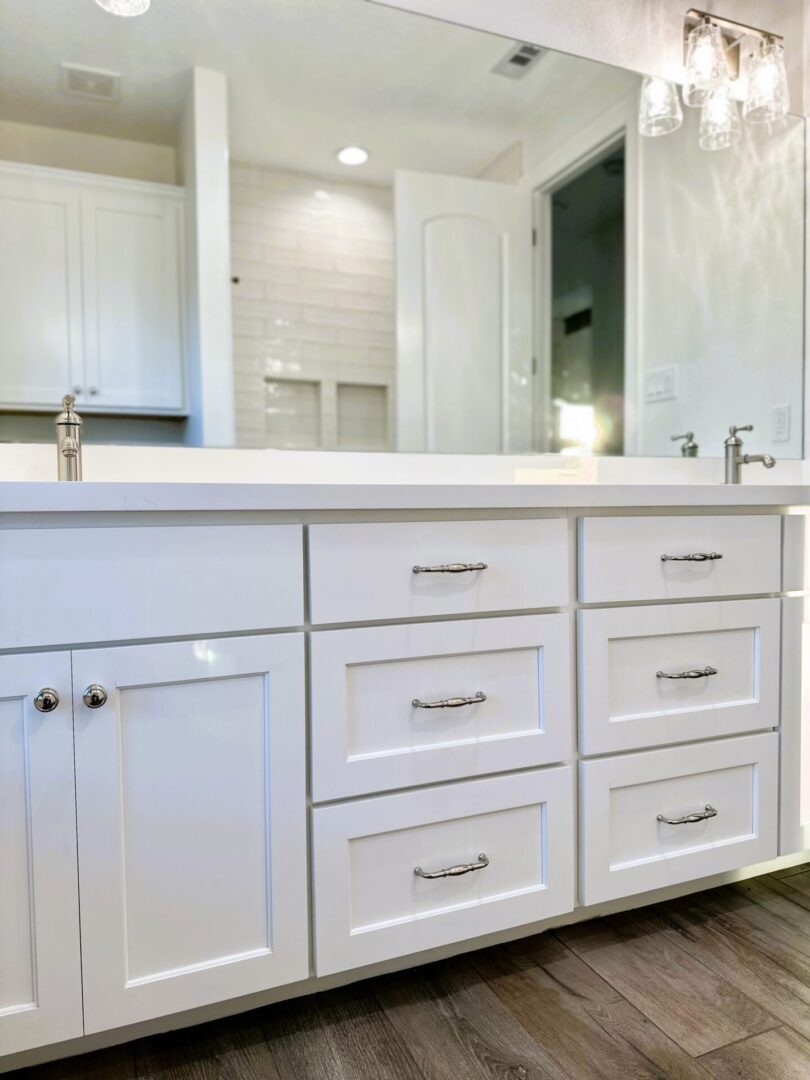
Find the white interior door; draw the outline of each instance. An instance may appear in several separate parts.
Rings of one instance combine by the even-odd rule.
[[[182,317],[182,205],[176,199],[155,194],[97,189],[82,194],[85,327],[89,404],[101,409],[182,410],[184,402],[184,341]]]
[[[306,978],[308,970],[303,634],[290,634],[113,648],[74,653],[77,785],[85,1018],[88,1033],[169,1014]],[[99,683],[109,695],[106,704],[93,710],[83,702],[84,689]]]
[[[490,453],[531,449],[532,371],[531,344],[531,195],[514,185],[433,174],[397,172],[395,180],[395,210],[397,289],[397,450]]]
[[[82,1010],[74,790],[73,743],[70,655],[65,652],[0,657],[0,1056],[82,1035]],[[44,687],[54,690],[60,704],[51,712],[38,712],[33,701]]]
[[[0,177],[0,348],[3,356],[0,365],[0,403],[11,406],[56,408],[62,396],[83,383],[83,364],[79,203],[77,190],[67,184],[52,182],[4,171]]]

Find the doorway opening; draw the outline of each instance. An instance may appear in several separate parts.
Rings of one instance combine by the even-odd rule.
[[[547,447],[550,452],[574,454],[588,452],[620,456],[624,451],[625,349],[625,144],[622,140],[546,192],[546,235],[550,250],[546,255],[545,287],[540,297],[546,308],[546,341]]]

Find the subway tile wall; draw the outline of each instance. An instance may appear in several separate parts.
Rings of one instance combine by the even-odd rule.
[[[245,447],[388,449],[391,445],[395,356],[393,216],[392,190],[234,163],[231,170],[231,226],[233,313],[237,441]]]

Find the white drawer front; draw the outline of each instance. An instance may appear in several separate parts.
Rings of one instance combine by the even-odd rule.
[[[781,517],[777,515],[736,516],[621,517],[581,518],[579,524],[579,597],[582,602],[591,603],[724,596],[778,592],[781,588]],[[723,557],[699,561],[683,561],[661,557],[712,554]]]
[[[565,606],[568,602],[568,573],[566,523],[561,519],[317,525],[310,528],[310,558],[312,621],[318,623],[364,621]],[[415,573],[413,567],[436,567],[451,564],[486,564],[486,568],[457,573]]]
[[[598,754],[749,732],[779,725],[779,674],[780,600],[775,599],[580,611],[578,615],[580,749],[587,754]],[[696,678],[666,678],[691,672]]]
[[[313,812],[313,825],[316,973],[325,975],[523,925],[571,910],[574,902],[573,768],[560,767],[317,808]],[[478,861],[482,854],[489,864],[465,874],[428,879],[415,874],[416,866],[428,873]]]
[[[777,855],[778,735],[770,733],[580,763],[582,902],[588,905],[691,880],[772,859]],[[708,813],[711,807],[717,814],[698,821],[676,824],[657,819],[659,814],[668,819]]]
[[[319,801],[561,761],[572,753],[571,682],[568,615],[546,615],[315,632],[312,636],[313,798]],[[414,698],[424,703],[473,698],[480,692],[487,700],[453,707],[421,708],[414,705]]]
[[[0,530],[0,649],[12,649],[49,644],[54,645],[255,630],[300,625],[303,621],[303,549],[301,528],[294,525],[209,526],[205,525],[52,529]]]

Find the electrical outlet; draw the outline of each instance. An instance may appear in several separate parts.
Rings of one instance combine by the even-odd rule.
[[[678,367],[674,365],[669,367],[648,370],[644,375],[644,392],[645,402],[650,403],[677,399],[677,381]]]
[[[771,416],[772,438],[772,442],[787,442],[790,438],[790,405],[786,405],[772,406]]]

